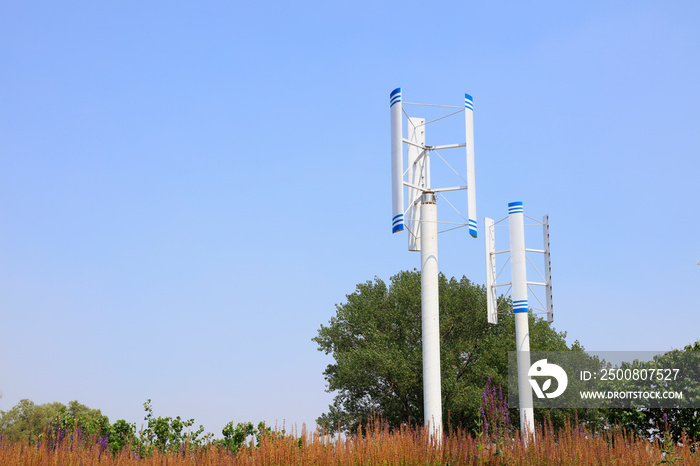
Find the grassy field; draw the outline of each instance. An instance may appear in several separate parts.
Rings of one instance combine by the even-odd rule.
[[[689,440],[674,444],[635,438],[621,430],[592,433],[583,428],[570,425],[555,432],[550,426],[540,426],[536,439],[524,444],[517,433],[497,437],[483,433],[476,435],[458,429],[443,438],[439,445],[432,441],[422,428],[403,428],[392,432],[380,422],[373,422],[367,427],[366,434],[343,437],[333,437],[303,430],[284,434],[277,430],[261,440],[258,447],[251,442],[235,452],[209,444],[195,447],[186,444],[174,451],[162,452],[156,449],[145,457],[128,447],[115,453],[111,452],[105,440],[94,436],[79,438],[66,432],[62,435],[43,437],[43,442],[16,442],[6,438],[0,438],[0,465],[16,466],[23,465],[313,465],[497,465],[503,464],[522,465],[642,465],[665,464],[689,465],[700,464],[700,452],[696,453]]]

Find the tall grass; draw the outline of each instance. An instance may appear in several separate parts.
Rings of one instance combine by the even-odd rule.
[[[459,428],[444,436],[439,444],[427,434],[423,428],[405,426],[390,432],[389,426],[378,419],[368,423],[364,435],[331,436],[305,430],[283,433],[277,429],[261,440],[258,447],[252,442],[235,452],[209,444],[202,446],[183,445],[179,450],[164,453],[156,449],[144,457],[127,446],[113,455],[103,437],[52,433],[43,435],[42,442],[32,443],[22,442],[0,437],[0,465],[84,465],[281,465],[457,465],[488,464],[556,465],[565,464],[588,465],[648,465],[666,463],[689,465],[700,464],[700,453],[693,453],[690,440],[684,439],[679,445],[637,438],[621,429],[611,429],[599,432],[592,432],[571,422],[555,432],[551,424],[539,425],[535,440],[524,444],[517,431],[481,431],[475,435]]]

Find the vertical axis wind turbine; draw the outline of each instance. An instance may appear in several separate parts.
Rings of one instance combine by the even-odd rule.
[[[408,229],[408,250],[421,252],[421,290],[424,420],[429,432],[439,441],[443,431],[441,387],[438,283],[438,223],[436,200],[439,192],[467,190],[467,200],[468,218],[457,212],[466,222],[456,228],[467,227],[471,237],[477,238],[474,164],[473,99],[469,94],[465,94],[464,106],[417,104],[402,102],[401,87],[390,92],[392,188],[392,234]],[[452,166],[448,165],[467,185],[461,186],[434,188],[431,182],[430,161],[431,152],[466,147],[466,181]],[[433,146],[425,144],[425,125],[462,111],[465,115],[466,139],[464,143]],[[456,112],[429,122],[422,118],[411,117],[406,114],[407,138],[403,132],[403,105],[417,105],[461,109]],[[407,168],[404,172],[404,145],[406,145]],[[404,200],[404,187],[407,188],[408,207]]]
[[[546,311],[549,324],[553,321],[551,267],[549,237],[549,216],[545,215],[541,222],[530,218],[543,226],[543,249],[529,249],[525,247],[524,216],[523,202],[508,203],[509,250],[495,251],[495,226],[503,220],[495,223],[493,219],[485,218],[487,313],[489,323],[498,324],[498,305],[496,287],[510,286],[516,333],[516,354],[518,377],[518,389],[521,431],[525,440],[535,435],[533,399],[529,376],[530,362],[529,309]],[[525,252],[540,253],[544,254],[544,276],[534,267],[544,282],[527,281],[527,261],[534,265]],[[511,282],[498,284],[497,280],[500,273],[496,272],[496,254],[509,253],[511,266]],[[546,307],[533,291],[533,295],[544,309],[529,305],[528,300],[528,290],[532,291],[531,285],[545,286]]]

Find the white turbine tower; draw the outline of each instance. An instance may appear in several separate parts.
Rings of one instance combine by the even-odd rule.
[[[425,424],[432,436],[440,441],[443,429],[442,418],[438,286],[438,221],[436,201],[438,192],[467,190],[467,201],[468,217],[460,216],[466,221],[459,227],[467,227],[471,236],[476,238],[477,232],[474,171],[473,102],[471,95],[465,94],[464,106],[414,104],[403,102],[400,87],[390,93],[392,184],[392,233],[408,230],[408,250],[421,252],[422,349],[423,363],[424,408]],[[425,129],[427,124],[446,118],[446,116],[427,122],[422,118],[411,117],[406,114],[406,138],[403,129],[404,105],[416,105],[460,109],[447,116],[464,111],[465,117],[466,138],[464,143],[431,146],[425,144]],[[431,179],[430,158],[431,152],[466,147],[466,181],[453,167],[447,164],[463,180],[467,182],[466,186],[434,187]],[[408,205],[404,203],[404,190],[406,186]],[[404,146],[406,146],[406,168],[404,172]]]

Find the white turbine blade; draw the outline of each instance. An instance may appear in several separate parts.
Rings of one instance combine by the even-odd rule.
[[[404,230],[404,218],[403,214],[404,210],[403,187],[402,181],[403,175],[403,159],[402,136],[402,99],[401,88],[397,88],[390,93],[391,138],[391,155],[392,177],[392,234]]]
[[[475,180],[474,143],[473,108],[473,99],[469,94],[465,94],[465,116],[466,138],[467,183],[468,187],[467,193],[468,199],[468,214],[469,232],[472,237],[477,238],[477,220],[476,203]]]
[[[547,319],[549,323],[553,322],[553,314],[552,291],[551,268],[550,250],[549,227],[549,220],[548,215],[544,215],[542,222],[543,223],[544,255],[544,261],[546,289],[546,301]]]
[[[408,176],[408,197],[409,201],[414,199],[420,196],[421,191],[411,186],[420,188],[424,187],[424,176],[425,158],[423,157],[425,140],[425,119],[421,118],[409,117],[407,128],[407,141],[409,141],[407,152]],[[408,237],[408,249],[411,251],[420,251],[420,243],[421,229],[420,202],[412,202],[408,207],[406,217],[407,228],[415,234]]]
[[[486,282],[487,304],[487,319],[490,324],[497,324],[498,320],[497,309],[497,301],[495,284],[497,275],[496,270],[495,236],[494,220],[490,218],[484,218],[485,235],[486,265]]]

